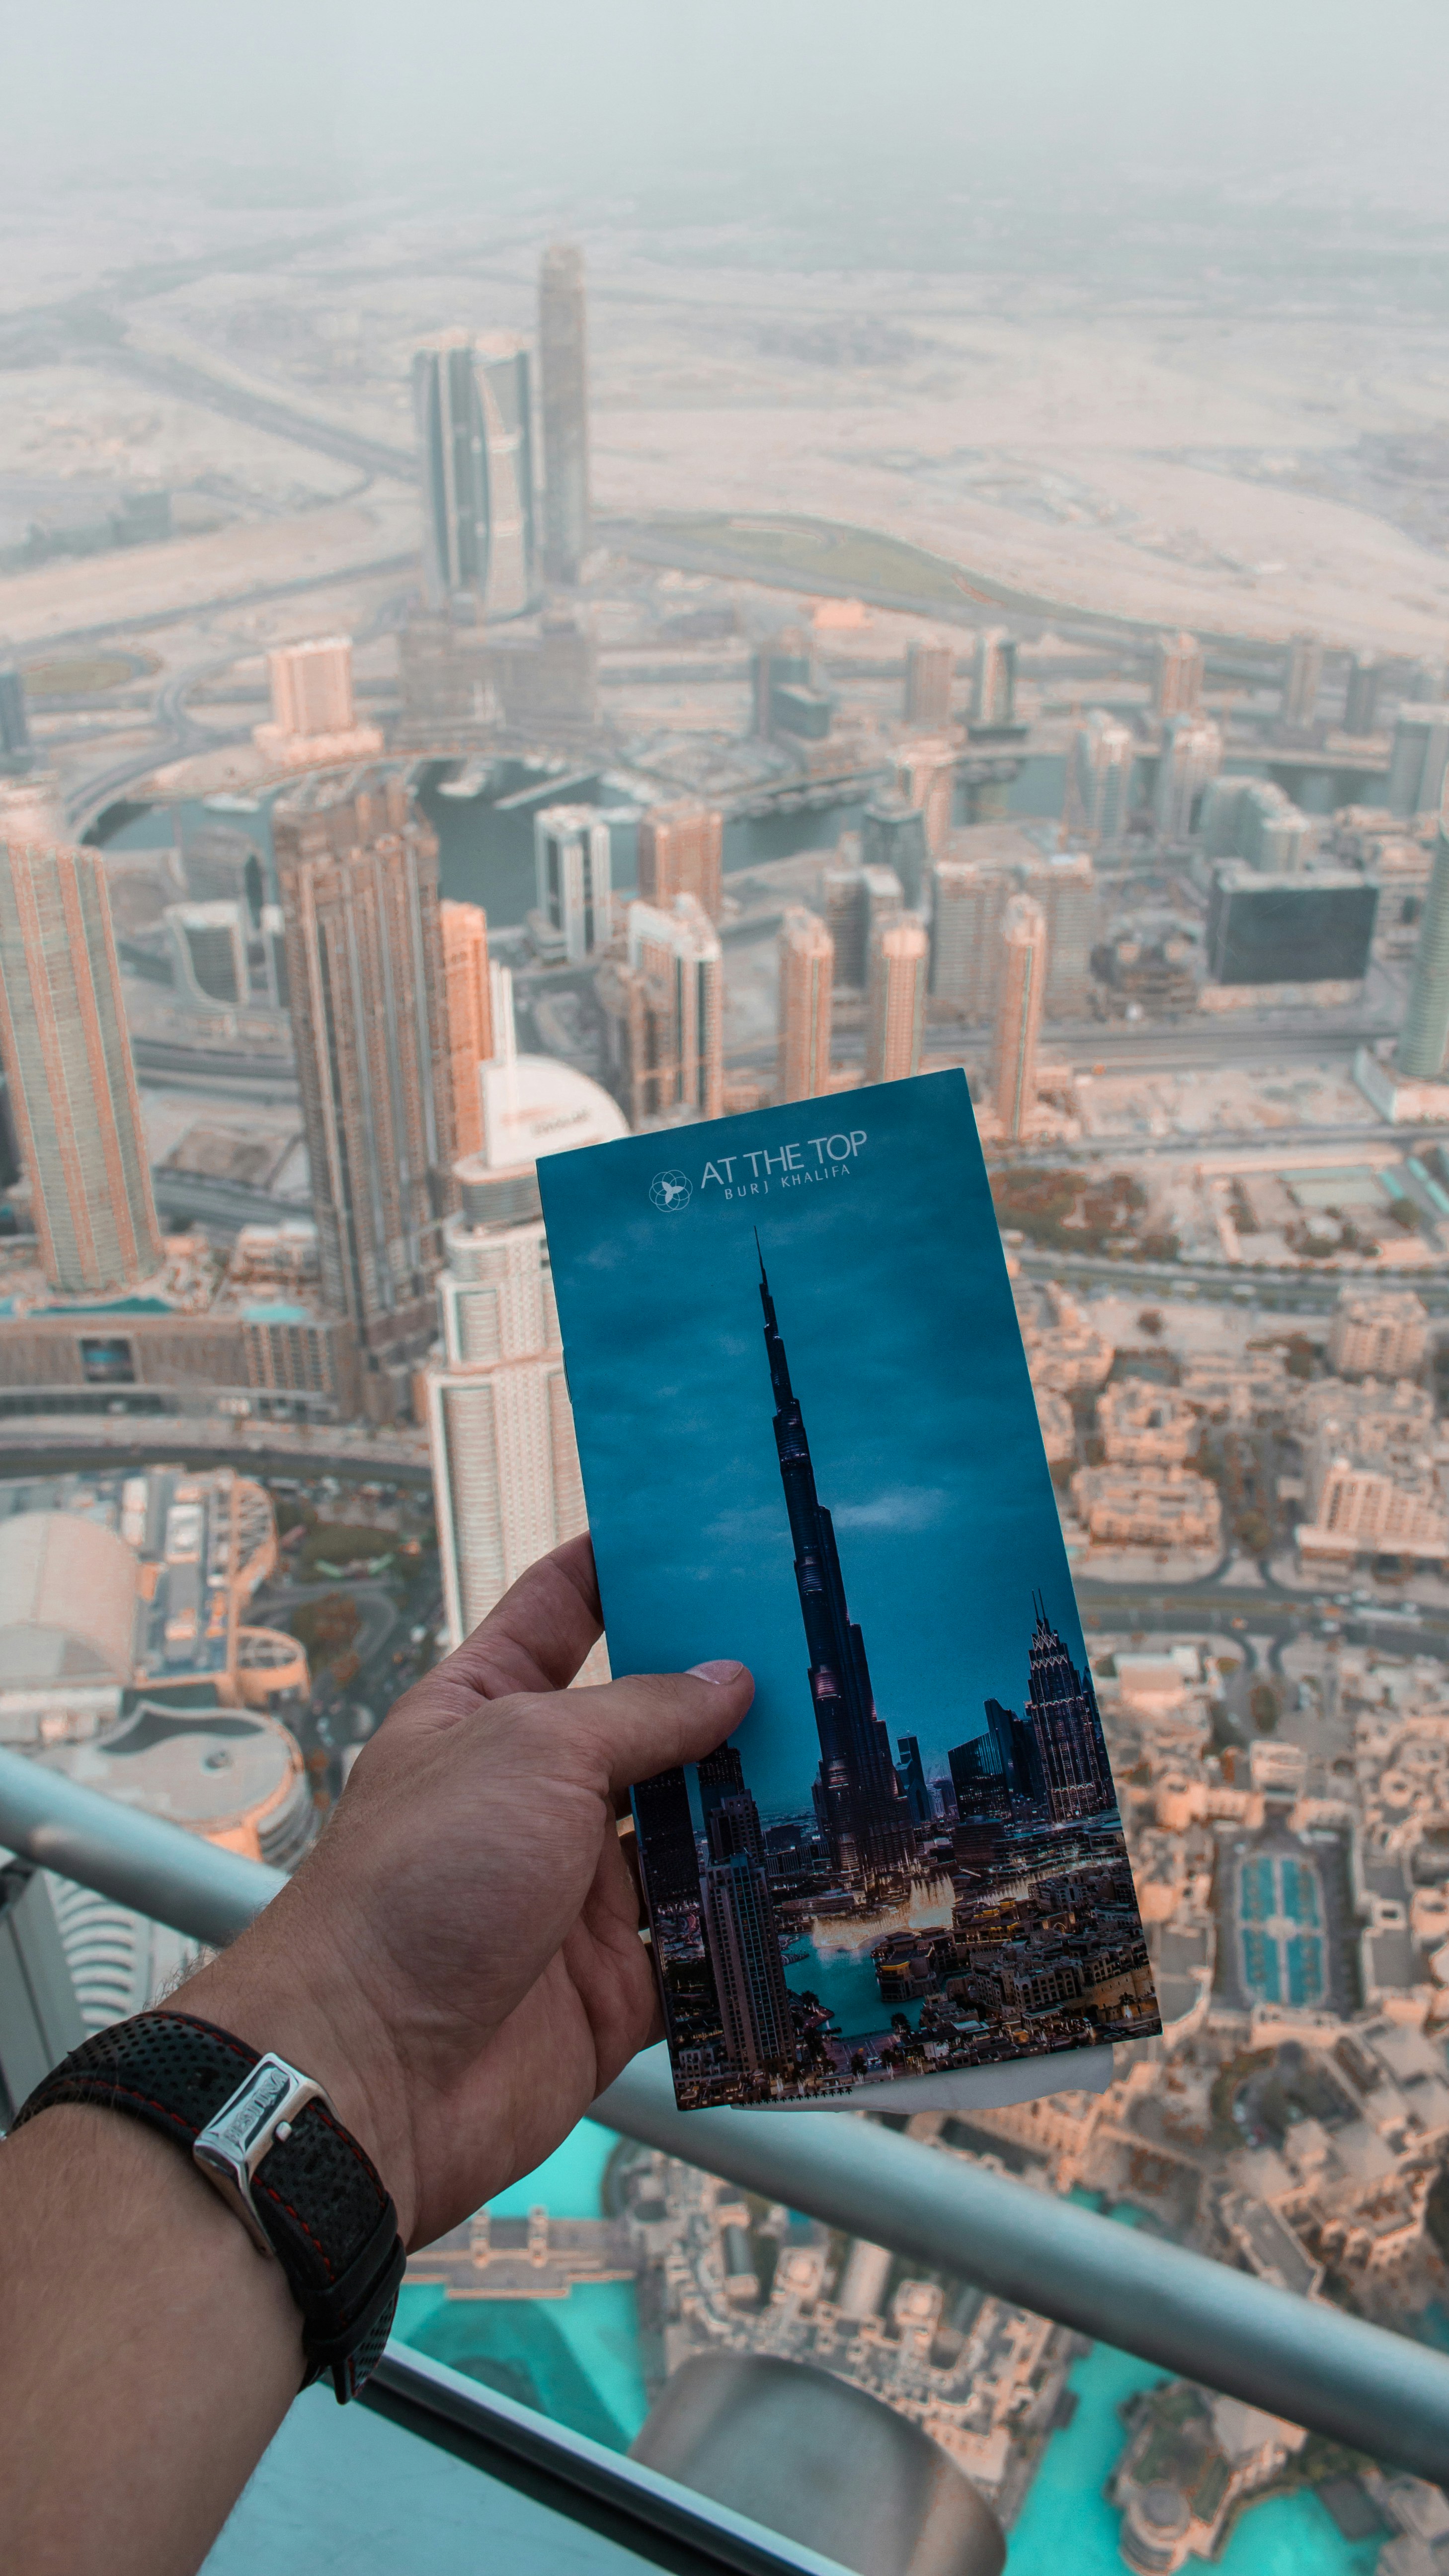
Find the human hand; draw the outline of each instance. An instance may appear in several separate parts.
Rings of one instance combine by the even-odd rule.
[[[291,1882],[238,1941],[174,1999],[261,2049],[277,2050],[325,2085],[340,2117],[367,2148],[396,2204],[405,2243],[427,2244],[549,2153],[660,2024],[651,1960],[639,1938],[637,1889],[617,1833],[616,1808],[629,1784],[712,1751],[742,1719],[754,1694],[749,1671],[733,1662],[567,1690],[601,1626],[589,1539],[570,1541],[531,1567],[469,1639],[408,1692],[361,1754],[325,1833]]]

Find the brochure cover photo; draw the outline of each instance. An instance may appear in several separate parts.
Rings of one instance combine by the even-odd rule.
[[[636,1823],[680,2105],[822,2100],[929,2076],[1090,2049],[1160,2029],[1150,1966],[1024,1355],[964,1075],[954,1071],[545,1157],[538,1170],[611,1661],[616,1674],[739,1655],[755,1672],[757,1697],[735,1736],[712,1757],[635,1789]],[[1043,2072],[1042,2091],[1073,2083],[1063,2063]]]

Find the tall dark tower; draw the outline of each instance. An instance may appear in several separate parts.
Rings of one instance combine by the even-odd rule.
[[[1089,1667],[1079,1676],[1061,1639],[1047,1620],[1044,1603],[1035,1600],[1036,1622],[1029,1650],[1029,1702],[1053,1821],[1064,1821],[1109,1810],[1116,1800]]]
[[[834,1867],[871,1887],[907,1874],[915,1857],[911,1816],[892,1765],[888,1735],[876,1712],[861,1630],[850,1620],[831,1515],[819,1502],[800,1403],[791,1386],[788,1364],[761,1254],[760,1285],[765,1340],[776,1407],[774,1429],[794,1549],[795,1571],[810,1658],[809,1679],[821,1750],[816,1806],[828,1834]]]

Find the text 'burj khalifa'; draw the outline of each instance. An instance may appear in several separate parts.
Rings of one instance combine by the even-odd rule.
[[[850,1618],[831,1515],[819,1500],[800,1403],[791,1386],[788,1363],[761,1253],[760,1284],[765,1340],[775,1401],[774,1430],[794,1550],[795,1571],[810,1658],[809,1681],[821,1752],[815,1804],[830,1843],[833,1865],[843,1876],[871,1889],[908,1875],[915,1852],[911,1816],[893,1767],[887,1730],[877,1716],[861,1630]]]

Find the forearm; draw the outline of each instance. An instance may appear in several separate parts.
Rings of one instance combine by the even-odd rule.
[[[278,2264],[260,2255],[237,2220],[178,2148],[125,2115],[78,2106],[49,2109],[0,2145],[0,2423],[4,2424],[3,2554],[6,2565],[29,2576],[184,2576],[198,2566],[301,2384],[301,2320]]]

